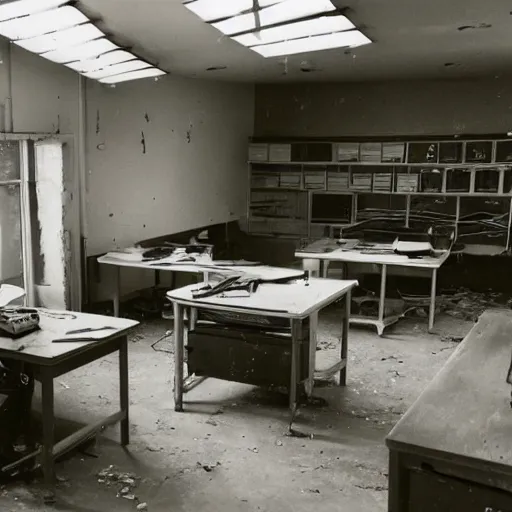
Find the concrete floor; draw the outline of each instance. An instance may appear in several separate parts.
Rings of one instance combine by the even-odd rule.
[[[315,389],[315,395],[325,399],[327,405],[317,402],[302,408],[295,424],[296,429],[312,434],[312,438],[286,437],[289,417],[286,396],[249,386],[209,379],[186,396],[186,413],[174,413],[172,393],[172,354],[153,351],[150,345],[169,328],[169,322],[157,321],[140,327],[130,343],[131,443],[126,452],[117,444],[118,429],[106,430],[97,445],[98,458],[77,452],[58,464],[59,487],[57,504],[53,507],[42,507],[40,481],[27,484],[15,483],[0,487],[0,511],[57,510],[83,512],[136,510],[137,504],[145,501],[150,512],[206,510],[211,512],[260,511],[329,511],[374,512],[387,511],[387,450],[384,442],[385,436],[449,357],[456,344],[427,333],[425,319],[406,319],[389,329],[381,339],[371,329],[351,329],[349,344],[348,388],[329,386]],[[108,357],[98,363],[62,377],[56,382],[56,408],[62,427],[67,429],[109,414],[118,401],[117,358]],[[116,496],[118,488],[98,482],[98,472],[111,465],[140,477],[133,501]],[[322,312],[319,339],[324,350],[337,350],[339,306],[335,305]],[[442,315],[435,326],[439,334],[464,336],[473,324]]]

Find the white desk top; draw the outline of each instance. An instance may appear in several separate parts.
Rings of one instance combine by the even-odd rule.
[[[127,319],[81,313],[49,311],[52,316],[45,314],[46,310],[40,310],[40,330],[34,332],[14,340],[0,335],[0,359],[3,352],[16,352],[16,359],[25,360],[47,360],[47,364],[54,360],[82,350],[92,344],[113,338],[126,333],[137,326],[139,322]],[[101,327],[114,327],[112,329],[72,335],[65,335],[69,331],[90,328],[99,328]],[[85,338],[92,338],[97,341],[75,342],[65,342],[51,343],[57,339]],[[21,351],[17,351],[21,346],[25,348]],[[66,318],[54,318],[60,316]]]
[[[394,266],[436,269],[440,268],[450,254],[448,251],[442,254],[438,257],[432,257],[410,258],[404,255],[392,254],[373,254],[363,253],[357,250],[343,250],[340,248],[330,252],[323,253],[311,252],[311,253],[300,251],[295,252],[295,257],[303,259],[313,259],[331,261],[337,261],[349,263],[361,263],[380,264]]]
[[[158,264],[165,260],[157,261],[133,261],[125,260],[108,256],[103,256],[97,259],[100,264],[106,264],[115,266],[156,270],[179,272],[202,273],[207,273],[211,274],[215,273],[224,274],[248,274],[260,277],[264,279],[272,279],[292,277],[299,277],[303,275],[303,270],[274,267],[263,265],[233,266],[218,266],[213,263],[160,265]]]
[[[144,269],[170,271],[179,272],[202,273],[209,271],[207,267],[189,263],[166,265],[158,265],[159,261],[135,261],[125,260],[105,255],[106,256],[99,257],[97,261],[101,264],[104,264],[121,267],[139,268]]]
[[[305,280],[300,280],[286,284],[265,283],[260,285],[255,293],[246,297],[229,297],[223,298],[216,296],[199,299],[192,298],[192,291],[201,286],[196,284],[168,292],[167,297],[172,301],[183,305],[214,310],[236,312],[266,316],[293,318],[304,318],[328,305],[343,296],[358,284],[356,280],[345,281],[339,280],[310,278],[307,286]]]

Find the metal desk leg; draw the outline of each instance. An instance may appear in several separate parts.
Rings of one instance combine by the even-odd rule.
[[[189,322],[189,330],[193,330],[195,329],[198,317],[198,312],[197,308],[195,308],[191,307],[190,310],[189,315],[190,313]]]
[[[53,377],[49,368],[41,367],[42,403],[43,442],[42,455],[42,466],[45,486],[48,494],[45,498],[50,499],[53,497],[55,480],[53,451],[54,445],[54,386]]]
[[[328,272],[330,263],[328,260],[324,260],[322,261],[323,263],[322,267],[321,276],[323,278],[327,278],[328,276]]]
[[[175,411],[179,412],[183,412],[183,376],[184,354],[184,308],[181,304],[173,303],[174,317],[174,329],[175,351],[175,384],[174,391]]]
[[[378,316],[379,324],[377,327],[379,336],[383,335],[384,327],[385,303],[386,289],[387,265],[382,265],[381,273],[380,295]]]
[[[114,289],[113,303],[114,317],[119,317],[120,313],[120,267],[116,266],[115,265],[114,270],[115,274]]]
[[[317,311],[309,316],[309,349],[308,368],[309,372],[308,374],[308,378],[305,385],[305,390],[308,397],[312,396],[314,385],[314,378],[316,358],[317,339],[318,321],[318,311]]]
[[[345,312],[342,325],[341,360],[344,365],[340,371],[339,380],[339,386],[346,386],[347,374],[348,356],[348,340],[350,319],[351,307],[351,291],[349,290],[345,296]]]
[[[121,344],[119,352],[119,367],[120,389],[120,401],[121,411],[125,414],[125,418],[121,422],[120,428],[121,434],[121,443],[124,447],[129,444],[129,390],[128,367],[128,352],[127,337],[125,337],[121,340]]]
[[[433,269],[432,272],[431,291],[431,295],[429,315],[429,323],[428,328],[429,332],[432,332],[434,325],[435,314],[436,304],[436,291],[437,273],[437,269]]]
[[[291,322],[292,344],[291,365],[291,374],[289,398],[289,406],[292,413],[292,422],[297,410],[297,387],[300,368],[300,353],[302,337],[302,319],[292,319]]]

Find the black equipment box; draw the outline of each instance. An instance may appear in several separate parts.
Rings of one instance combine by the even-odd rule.
[[[276,386],[289,387],[291,371],[291,330],[281,327],[267,330],[262,328],[217,324],[199,321],[194,330],[189,332],[187,349],[188,353],[187,363],[189,375],[203,376],[260,386]],[[299,378],[300,382],[308,377],[309,346],[309,321],[305,320],[303,324],[302,342],[299,348],[301,363]]]

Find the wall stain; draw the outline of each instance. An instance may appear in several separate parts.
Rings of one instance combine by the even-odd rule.
[[[60,115],[57,115],[57,126],[54,125],[54,130],[55,134],[60,134]]]
[[[188,144],[192,143],[191,142],[191,137],[193,125],[194,124],[190,123],[189,128],[186,133],[186,139]]]
[[[100,112],[98,108],[96,115],[96,135],[99,135],[100,131]]]
[[[112,213],[110,213],[109,216],[111,218],[115,215]]]
[[[141,131],[141,137],[142,153],[145,154],[146,154],[146,141],[145,136],[143,131]]]
[[[147,114],[146,112],[144,117],[147,123],[151,122],[150,121],[150,119],[148,113]]]

